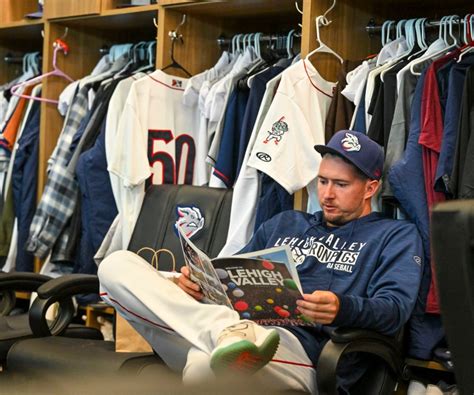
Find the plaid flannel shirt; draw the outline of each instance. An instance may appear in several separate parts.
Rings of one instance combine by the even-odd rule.
[[[46,185],[30,227],[29,236],[25,249],[42,259],[46,257],[57,241],[67,222],[72,216],[79,192],[78,184],[74,174],[68,168],[68,164],[73,154],[70,149],[73,137],[77,130],[82,120],[88,112],[88,93],[89,87],[86,85],[79,90],[68,112],[63,129],[54,152],[54,161],[51,165]],[[66,246],[67,238],[61,237],[61,245],[56,246],[59,251]]]

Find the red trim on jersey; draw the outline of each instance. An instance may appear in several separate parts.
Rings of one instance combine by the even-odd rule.
[[[313,81],[308,72],[306,64],[306,60],[303,60],[303,63],[306,74],[310,82],[313,86],[317,90],[330,98],[334,97],[330,95],[325,92],[321,89],[316,86]]]
[[[150,78],[156,82],[161,84],[171,89],[180,91],[184,91],[186,89],[180,88],[173,87],[163,82],[156,79],[150,75],[148,75]]]
[[[214,171],[215,175],[222,179],[222,181],[226,182],[227,185],[229,182],[229,178],[221,172],[215,168],[214,167],[213,173]]]
[[[311,368],[315,368],[315,366],[314,365],[310,365],[297,362],[288,361],[273,359],[270,361],[273,362],[279,363],[292,365],[304,367]]]
[[[175,332],[174,330],[170,328],[160,324],[158,324],[128,309],[121,304],[116,300],[112,298],[108,298],[110,301],[118,305],[123,309],[129,313],[142,320],[149,323],[162,329],[165,329],[169,331]],[[100,294],[101,296],[103,295],[101,294]]]

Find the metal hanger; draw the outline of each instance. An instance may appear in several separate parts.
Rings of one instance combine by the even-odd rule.
[[[301,10],[299,6],[298,1],[295,1],[295,6],[297,11],[302,15],[303,15],[303,11]],[[299,27],[302,28],[302,23],[298,23]]]
[[[177,26],[175,30],[169,32],[169,36],[171,40],[171,46],[170,53],[171,63],[161,69],[163,71],[169,68],[174,68],[182,70],[188,77],[191,77],[191,73],[190,73],[178,62],[176,60],[174,56],[174,50],[176,41],[180,40],[183,44],[183,38],[182,34],[178,33],[180,27],[184,25],[186,21],[186,14],[184,14],[181,23]]]

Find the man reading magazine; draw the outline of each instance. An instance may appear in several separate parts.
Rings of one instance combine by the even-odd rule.
[[[183,267],[181,275],[173,281],[166,278],[140,257],[128,251],[121,251],[110,255],[98,268],[103,299],[111,305],[141,333],[169,367],[181,372],[185,383],[203,381],[227,371],[252,373],[254,379],[264,382],[270,388],[316,392],[315,370],[321,349],[328,340],[328,329],[340,326],[372,329],[384,334],[393,335],[406,323],[414,307],[420,283],[423,251],[419,235],[411,223],[386,219],[371,210],[371,200],[379,187],[383,164],[383,150],[363,133],[342,130],[333,136],[326,146],[320,145],[314,147],[323,156],[318,173],[318,195],[322,211],[312,214],[296,211],[284,211],[263,224],[242,252],[249,252],[286,244],[291,248],[303,290],[302,298],[296,302],[300,313],[316,324],[312,326],[267,327],[240,318],[238,313],[226,306],[200,303],[202,296],[199,286],[190,279],[188,269]],[[358,355],[344,361],[339,383],[341,389],[348,388],[368,366]]]

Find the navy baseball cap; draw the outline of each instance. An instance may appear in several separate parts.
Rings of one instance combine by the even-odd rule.
[[[384,155],[382,147],[377,143],[364,134],[356,131],[346,130],[336,132],[326,145],[314,145],[316,151],[323,155],[327,153],[331,153],[341,156],[346,159],[371,179],[377,180],[381,179],[384,160]]]

